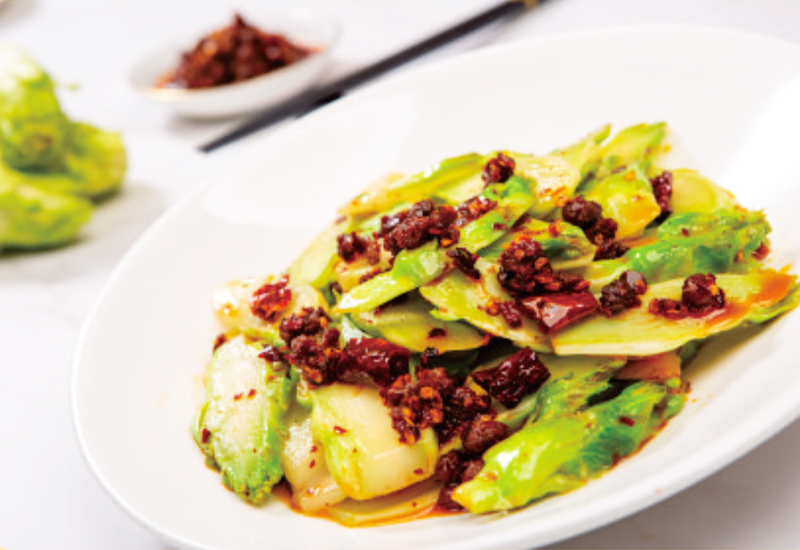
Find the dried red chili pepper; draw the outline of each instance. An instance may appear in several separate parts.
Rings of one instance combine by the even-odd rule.
[[[509,408],[514,408],[525,396],[537,391],[550,375],[549,371],[537,356],[534,351],[527,347],[521,349],[494,368],[478,371],[472,374],[473,380],[493,397]]]
[[[561,329],[578,321],[596,312],[599,308],[598,302],[587,289],[579,292],[563,293],[556,293],[530,297],[522,299],[520,303],[525,309],[540,325],[544,331],[548,332]]]

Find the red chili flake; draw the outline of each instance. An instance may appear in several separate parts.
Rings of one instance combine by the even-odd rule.
[[[326,353],[328,350],[312,336],[300,335],[291,341],[291,351],[288,357],[289,361],[300,370],[307,381],[318,385],[332,383],[336,378],[336,368],[340,354],[336,353]]]
[[[599,203],[592,201],[588,201],[581,196],[576,196],[566,202],[562,210],[562,216],[565,221],[584,230],[589,229],[598,223],[602,218],[602,207]]]
[[[455,487],[476,477],[485,466],[481,456],[486,450],[508,436],[510,431],[506,425],[495,421],[492,417],[493,410],[488,414],[474,417],[467,425],[467,429],[460,431],[465,445],[462,450],[453,450],[441,456],[435,468],[434,479],[444,484],[440,492],[436,507],[443,510],[460,510],[461,506],[452,499],[452,493]]]
[[[500,231],[507,231],[509,228],[506,224],[502,223],[494,223],[492,226],[493,230]]]
[[[647,289],[647,283],[645,277],[641,273],[634,271],[625,271],[618,279],[603,287],[601,291],[600,308],[604,315],[609,317],[626,309],[641,306],[641,301],[639,296],[644,294]]]
[[[536,276],[553,271],[540,243],[530,238],[516,239],[504,250],[499,259],[500,269],[497,276],[498,281],[504,288],[513,294],[518,295],[530,294],[536,291],[539,284]]]
[[[316,464],[316,461],[312,459],[312,460],[309,465],[309,468],[314,468]]]
[[[549,371],[537,356],[534,351],[527,347],[520,350],[505,360],[496,367],[472,373],[473,380],[491,396],[499,401],[508,408],[513,408],[527,395],[537,391],[550,375]]]
[[[482,178],[487,186],[494,183],[505,183],[514,173],[516,165],[514,159],[502,153],[499,153],[487,162],[482,171]]]
[[[695,316],[702,316],[714,309],[720,309],[725,307],[725,294],[723,290],[717,286],[714,274],[694,274],[687,278],[684,282],[682,289],[682,303],[687,309],[690,315]]]
[[[314,445],[310,448],[310,452],[314,453],[315,452],[319,449],[316,447],[318,446]]]
[[[318,385],[329,384],[337,380],[349,383],[369,383],[369,379],[380,386],[388,386],[400,375],[408,372],[409,367],[410,353],[407,349],[379,338],[366,338],[350,340],[343,350],[339,348],[340,333],[337,329],[330,327],[324,332],[320,341],[311,336],[301,335],[292,340],[289,361],[300,370],[307,381]]]
[[[459,247],[448,251],[447,254],[454,262],[455,267],[461,271],[470,279],[475,281],[480,280],[481,276],[480,272],[475,268],[475,264],[479,257],[478,254],[471,253],[466,249],[462,247]]]
[[[418,475],[422,475],[424,474],[424,470],[421,468],[416,468],[414,471],[415,474]]]
[[[239,392],[239,393],[234,394],[233,398],[235,402],[241,399],[243,395],[243,392]]]
[[[444,328],[435,327],[430,330],[428,334],[428,339],[437,339],[442,338],[447,336],[447,332]]]
[[[457,450],[453,450],[440,457],[436,465],[434,474],[434,478],[441,483],[446,484],[457,481],[463,468],[463,457],[461,452]]]
[[[562,209],[562,216],[565,221],[582,229],[588,238],[597,248],[594,260],[600,260],[617,258],[625,254],[629,249],[614,240],[618,226],[616,220],[602,217],[602,207],[599,203],[587,200],[579,195],[567,201]]]
[[[478,219],[490,211],[494,209],[497,205],[496,201],[482,197],[477,196],[469,199],[460,204],[457,208],[458,216],[457,226],[462,227],[473,221]]]
[[[767,244],[763,242],[761,242],[758,248],[752,253],[752,257],[759,261],[763,261],[769,254],[770,250]]]
[[[484,466],[484,462],[481,458],[477,458],[468,461],[464,463],[464,468],[461,474],[461,483],[465,483],[475,478],[480,472]]]
[[[347,380],[349,375],[356,375],[356,382],[359,375],[365,375],[381,387],[389,386],[399,377],[409,372],[410,351],[403,347],[379,338],[363,338],[355,340],[350,340],[343,351],[337,367],[339,379]]]
[[[617,222],[610,218],[604,218],[591,228],[585,231],[587,237],[597,248],[594,259],[599,260],[612,259],[623,256],[629,249],[615,240],[616,232],[618,228]]]
[[[210,438],[211,434],[210,430],[204,427],[201,432],[201,440],[203,444],[206,444]]]
[[[281,338],[285,341],[287,345],[291,345],[292,340],[297,337],[302,335],[313,336],[320,333],[328,326],[330,319],[325,311],[321,307],[313,308],[304,307],[299,313],[290,315],[283,319],[280,324],[279,331]]]
[[[191,50],[184,53],[177,68],[159,79],[156,86],[170,88],[207,88],[247,80],[297,62],[312,53],[311,49],[295,44],[282,35],[267,33],[245,22],[241,16],[236,14],[232,25],[217,30],[202,38]]]
[[[648,311],[653,314],[664,317],[668,319],[675,320],[685,318],[687,314],[680,301],[671,299],[661,298],[657,298],[650,301],[648,308]]]
[[[436,429],[440,444],[445,443],[455,437],[464,437],[472,422],[476,418],[488,415],[490,417],[496,415],[496,411],[492,408],[490,396],[486,395],[480,395],[467,387],[457,387],[452,393],[446,396],[444,409],[445,413],[444,421]]]
[[[571,274],[553,269],[540,243],[530,237],[521,237],[516,239],[504,250],[499,259],[500,269],[497,275],[497,279],[501,286],[513,295],[518,297],[544,293],[580,291],[588,288],[590,283],[578,275]]]
[[[549,224],[547,229],[550,236],[555,238],[562,234],[563,228],[562,224],[560,220],[556,220]]]
[[[488,396],[478,396],[470,389],[457,386],[456,379],[448,376],[444,368],[437,368],[419,371],[416,380],[412,380],[410,374],[402,375],[390,387],[380,390],[385,405],[390,409],[393,426],[400,436],[400,441],[412,445],[419,437],[420,431],[433,426],[438,433],[440,443],[444,443],[467,429],[470,421],[478,415],[487,413],[491,408]]]
[[[661,174],[650,180],[653,192],[657,203],[661,211],[660,215],[655,219],[656,223],[662,223],[672,214],[672,208],[670,203],[673,190],[673,176],[671,172],[664,170]]]
[[[213,350],[214,352],[223,344],[227,341],[227,336],[223,333],[222,333],[216,336],[213,346]]]
[[[694,274],[687,278],[683,283],[681,300],[663,299],[653,299],[650,303],[648,308],[651,313],[674,320],[690,316],[696,318],[705,316],[716,310],[724,308],[726,304],[725,292],[717,286],[715,276],[711,274]]]
[[[338,434],[336,435],[341,435],[347,433],[347,430],[339,426],[334,426],[333,429],[334,433]]]
[[[507,425],[490,418],[479,418],[472,423],[467,431],[463,441],[464,450],[473,455],[481,455],[492,446],[508,437],[510,431]]]
[[[247,395],[248,398],[251,398],[256,395],[256,390],[254,389],[250,389]]]
[[[351,263],[356,260],[359,256],[364,255],[370,265],[377,264],[380,260],[380,248],[376,240],[360,236],[354,232],[337,235],[337,251],[339,256],[347,263]]]
[[[619,416],[619,422],[627,426],[632,427],[635,425],[635,420],[629,417],[625,416],[621,416],[620,418]]]
[[[689,237],[690,235],[690,233],[688,229],[686,228],[681,228],[681,234],[685,237]]]
[[[544,331],[548,332],[561,329],[578,321],[596,312],[599,308],[598,302],[588,290],[578,292],[549,294],[524,298],[520,302],[525,309],[540,325]]]
[[[292,297],[291,289],[287,287],[288,283],[288,277],[285,277],[276,283],[267,283],[255,291],[250,301],[250,307],[253,314],[258,317],[268,322],[274,322],[288,306]]]
[[[281,362],[282,358],[280,350],[276,346],[270,345],[265,347],[259,355],[260,358],[272,363]]]
[[[381,220],[381,229],[375,233],[375,238],[383,238],[383,248],[395,255],[402,250],[414,249],[438,237],[442,246],[448,246],[458,241],[459,235],[458,229],[454,225],[459,215],[455,208],[447,205],[437,206],[431,199],[425,199],[416,203],[409,209],[390,216],[384,216]]]
[[[605,239],[596,244],[597,248],[594,259],[595,261],[619,258],[623,256],[628,252],[629,248],[614,240]]]

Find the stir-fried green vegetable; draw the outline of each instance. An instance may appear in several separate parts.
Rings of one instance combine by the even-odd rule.
[[[284,416],[288,408],[293,381],[285,376],[286,365],[266,361],[259,357],[260,348],[248,342],[240,336],[220,346],[208,366],[205,378],[208,400],[199,411],[194,428],[194,438],[204,451],[209,464],[221,469],[223,482],[233,491],[254,503],[262,502],[273,485],[282,478],[281,457],[285,427]]]
[[[667,126],[658,123],[634,125],[612,136],[607,125],[578,142],[545,156],[509,151],[455,156],[410,177],[394,174],[372,186],[339,211],[340,218],[317,237],[284,274],[229,282],[213,298],[224,331],[206,374],[208,397],[198,413],[194,436],[211,464],[221,469],[225,484],[252,502],[260,502],[282,475],[293,488],[292,501],[305,512],[326,512],[342,524],[364,526],[421,517],[436,508],[482,513],[513,509],[581,486],[635,453],[683,408],[689,387],[682,370],[708,338],[721,332],[767,322],[799,306],[800,286],[793,274],[765,266],[771,229],[763,212],[746,210],[726,191],[692,169],[660,169]],[[251,400],[242,399],[244,386],[255,390]],[[49,194],[67,189],[54,183]]]
[[[548,495],[569,491],[613,466],[616,461],[633,453],[670,417],[679,412],[682,402],[681,396],[671,396],[664,385],[641,382],[628,387],[617,398],[584,410],[562,402],[563,397],[556,396],[545,414],[487,452],[484,458],[486,464],[477,477],[456,489],[453,498],[474,514],[515,508]]]
[[[125,148],[118,134],[101,130],[91,125],[70,120],[61,110],[51,78],[31,59],[19,49],[3,45],[0,49],[0,193],[2,197],[0,208],[0,248],[39,248],[59,245],[75,240],[81,227],[90,219],[91,204],[84,199],[100,199],[117,191],[122,184],[127,165]]]
[[[658,282],[702,272],[720,273],[756,270],[760,268],[760,263],[750,261],[752,255],[760,246],[768,244],[769,225],[763,213],[755,211],[740,211],[731,209],[719,211],[713,214],[695,212],[673,215],[657,229],[654,242],[633,248],[620,259],[595,262],[587,267],[583,274],[589,281],[596,282],[595,287],[601,287],[627,269],[632,269],[645,275],[649,282]]]

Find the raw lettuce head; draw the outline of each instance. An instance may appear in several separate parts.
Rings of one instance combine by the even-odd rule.
[[[60,108],[51,79],[35,62],[19,49],[3,45],[0,49],[0,157],[11,166],[20,169],[47,168],[58,164],[67,136],[68,120]]]

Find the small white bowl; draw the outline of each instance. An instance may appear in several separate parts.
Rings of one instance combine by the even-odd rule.
[[[281,34],[294,42],[314,50],[311,55],[293,64],[245,81],[200,89],[159,88],[154,84],[167,73],[177,67],[182,53],[191,49],[203,37],[215,29],[195,33],[152,52],[136,64],[130,74],[130,82],[139,92],[152,101],[162,104],[179,115],[191,118],[224,118],[246,114],[283,101],[304,90],[317,80],[329,63],[331,52],[338,38],[339,28],[333,20],[307,8],[294,8],[278,12],[256,13],[243,13],[245,20],[266,32]]]

